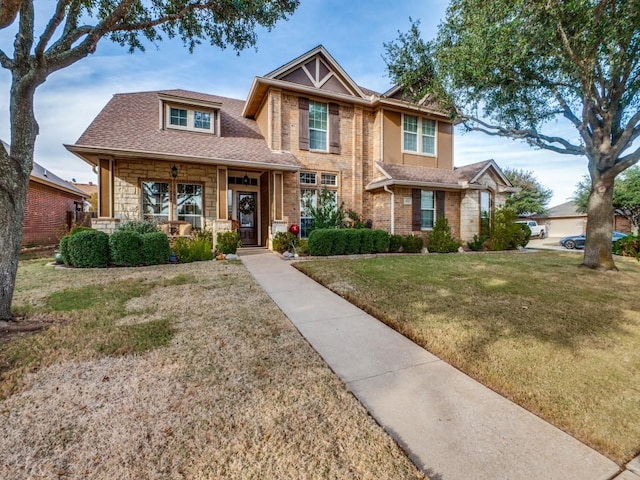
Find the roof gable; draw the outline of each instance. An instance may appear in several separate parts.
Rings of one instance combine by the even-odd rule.
[[[354,96],[360,98],[365,98],[366,96],[359,87],[322,45],[320,45],[268,74],[264,78],[279,80],[331,92]]]
[[[488,172],[492,173],[508,187],[513,187],[513,186],[493,159],[491,159],[484,161],[475,163],[460,167],[455,167],[454,171],[459,179],[470,184],[477,183],[479,182],[480,178]]]

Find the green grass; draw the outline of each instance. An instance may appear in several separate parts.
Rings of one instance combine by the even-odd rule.
[[[620,463],[633,458],[640,450],[640,299],[636,292],[640,279],[640,263],[618,259],[619,273],[605,273],[578,268],[575,255],[557,252],[534,254],[436,255],[353,260],[303,262],[296,264],[298,268],[371,313],[427,349],[488,386],[544,418]]]
[[[25,316],[27,321],[37,321],[39,317],[50,327],[34,335],[21,336],[0,344],[0,398],[5,398],[20,387],[24,374],[61,361],[90,359],[102,356],[140,353],[167,345],[175,332],[168,317],[131,325],[118,325],[117,320],[127,315],[136,314],[150,315],[154,309],[152,305],[147,305],[143,311],[127,308],[127,301],[148,295],[156,288],[197,283],[194,275],[180,274],[175,276],[151,281],[145,277],[121,279],[104,283],[92,283],[79,287],[55,289],[34,305],[28,303],[16,304],[13,309],[15,314]],[[101,280],[100,274],[95,278],[80,271],[62,271],[44,267],[44,262],[39,259],[21,263],[22,272],[16,291],[30,293],[37,290],[37,280],[49,279],[50,283],[64,284],[66,275],[76,275],[76,282]],[[29,277],[28,272],[35,272]]]

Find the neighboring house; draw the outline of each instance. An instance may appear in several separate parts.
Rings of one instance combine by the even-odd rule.
[[[404,100],[399,87],[382,94],[358,86],[321,45],[268,74],[254,79],[246,101],[181,90],[115,94],[74,145],[65,147],[98,169],[98,217],[93,226],[110,232],[121,219],[147,217],[160,222],[180,221],[221,231],[238,227],[244,245],[269,245],[273,234],[299,223],[305,237],[311,221],[306,205],[318,205],[320,191],[327,188],[329,201],[340,203],[372,221],[374,227],[398,234],[429,234],[437,217],[446,216],[455,236],[467,241],[479,232],[481,214],[489,216],[495,208],[503,205],[508,192],[515,190],[492,160],[457,168],[453,167],[453,125],[449,117],[427,102],[416,104]]]
[[[586,232],[587,214],[578,211],[576,203],[572,201],[569,201],[548,209],[546,215],[536,215],[529,217],[536,220],[540,224],[546,224],[549,237],[562,237],[581,234]],[[614,217],[614,229],[626,233],[631,233],[631,225],[629,221],[626,217],[616,214]]]
[[[64,235],[69,229],[78,212],[82,212],[85,198],[85,194],[80,190],[37,163],[33,162],[32,170],[30,174],[24,213],[22,246],[52,245],[58,243],[60,237]],[[10,148],[6,142],[0,140],[2,145],[8,153]]]

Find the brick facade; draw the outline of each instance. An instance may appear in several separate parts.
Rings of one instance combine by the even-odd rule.
[[[23,227],[23,245],[52,245],[57,243],[62,236],[67,233],[67,212],[75,212],[75,202],[82,202],[83,198],[37,182],[30,181],[28,186]]]

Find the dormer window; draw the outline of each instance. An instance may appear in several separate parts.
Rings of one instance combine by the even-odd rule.
[[[166,129],[171,129],[186,130],[214,134],[220,136],[220,111],[221,103],[213,102],[192,101],[191,99],[175,98],[161,96],[162,111],[161,120],[161,128]]]
[[[174,108],[170,108],[170,124],[174,126],[187,127],[187,110],[183,109]]]

